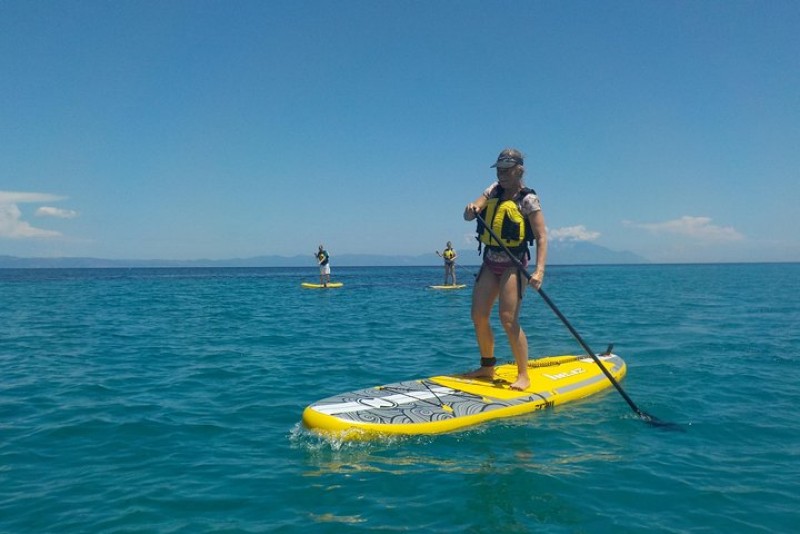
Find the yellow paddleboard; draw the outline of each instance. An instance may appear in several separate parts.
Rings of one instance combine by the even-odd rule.
[[[343,286],[343,283],[339,282],[331,282],[326,285],[315,283],[304,282],[300,285],[305,288],[323,289],[330,288],[339,288]]]
[[[345,439],[367,439],[381,435],[398,434],[402,435],[443,433],[482,423],[490,420],[523,414],[586,397],[612,386],[595,361],[586,355],[567,355],[536,359],[529,362],[530,387],[524,391],[511,390],[508,385],[516,379],[516,367],[513,363],[495,367],[495,380],[467,378],[458,375],[436,376],[426,379],[412,380],[364,389],[327,398],[309,405],[303,412],[303,422],[306,427],[324,434],[334,434]],[[597,356],[616,380],[621,380],[626,372],[626,364],[618,355],[609,354]]]
[[[442,290],[464,289],[467,286],[463,284],[460,284],[456,285],[435,285],[427,286],[431,289]]]

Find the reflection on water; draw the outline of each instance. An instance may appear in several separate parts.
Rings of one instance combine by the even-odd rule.
[[[299,422],[292,431],[290,437],[293,448],[304,450],[304,476],[318,477],[332,474],[381,473],[400,475],[432,473],[493,474],[509,474],[520,469],[549,476],[574,476],[585,471],[582,466],[594,466],[596,462],[609,463],[620,461],[621,457],[609,438],[601,450],[587,452],[586,448],[576,449],[574,453],[568,448],[558,455],[538,454],[533,447],[520,448],[517,444],[509,456],[505,450],[500,455],[491,452],[482,458],[461,454],[455,446],[465,440],[476,438],[480,441],[489,439],[494,428],[474,428],[460,432],[437,436],[380,436],[370,441],[342,440],[332,436],[325,436],[306,430]],[[513,432],[517,424],[513,423],[500,430]]]

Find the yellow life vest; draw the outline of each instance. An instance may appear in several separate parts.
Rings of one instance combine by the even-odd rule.
[[[534,235],[528,219],[521,214],[516,200],[534,192],[525,187],[515,199],[503,201],[498,196],[488,199],[485,207],[481,213],[483,219],[500,238],[502,243],[514,252],[520,252],[528,249],[528,245],[533,243]],[[501,248],[499,244],[479,220],[477,229],[478,233],[479,249],[482,244],[489,248]]]
[[[452,249],[445,249],[442,255],[444,259],[448,260],[452,260],[455,256],[455,251]]]

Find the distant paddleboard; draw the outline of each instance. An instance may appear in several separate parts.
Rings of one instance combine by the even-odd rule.
[[[456,285],[435,285],[427,286],[431,289],[440,290],[447,290],[462,289],[466,287],[466,285],[464,284],[460,284]]]
[[[439,376],[373,387],[330,397],[311,404],[304,410],[302,418],[306,427],[323,434],[332,434],[345,439],[365,440],[382,435],[436,434],[452,431],[491,420],[524,414],[583,398],[608,388],[612,385],[594,360],[586,355],[568,355],[541,358],[529,361],[530,387],[523,391],[511,390],[508,385],[516,379],[516,364],[498,365],[495,370],[495,380],[470,378],[457,375]],[[616,380],[621,380],[626,372],[626,364],[618,355],[604,354],[597,357]]]
[[[338,282],[331,282],[325,285],[317,283],[304,282],[300,285],[305,288],[319,289],[338,288],[342,287],[344,283]]]

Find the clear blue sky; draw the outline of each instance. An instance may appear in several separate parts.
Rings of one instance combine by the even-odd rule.
[[[473,224],[462,221],[462,209],[495,178],[489,166],[503,147],[516,146],[526,154],[527,184],[539,191],[551,239],[584,239],[615,250],[628,250],[657,262],[800,261],[800,2],[792,1],[308,1],[0,1],[0,254],[23,256],[87,256],[118,259],[208,259],[312,253],[321,242],[333,253],[429,254],[451,240],[459,251],[473,249]]]

